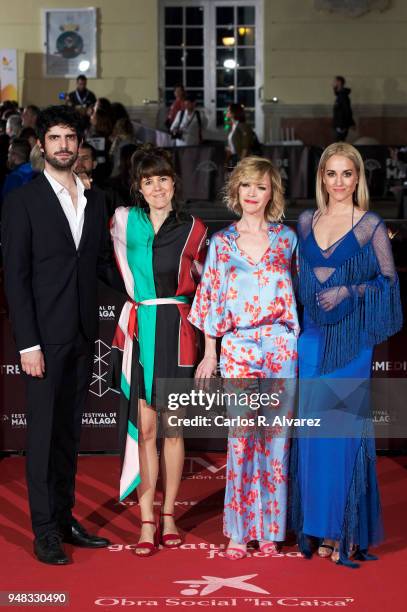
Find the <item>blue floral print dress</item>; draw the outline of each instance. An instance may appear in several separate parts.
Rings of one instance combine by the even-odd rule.
[[[222,337],[220,367],[222,377],[226,379],[257,379],[258,384],[265,384],[272,379],[294,379],[297,372],[297,340],[299,329],[295,299],[293,293],[292,272],[297,239],[293,230],[279,223],[269,223],[269,245],[259,262],[253,261],[237,244],[239,235],[235,222],[212,237],[202,275],[188,319],[206,334],[213,337]],[[246,543],[252,540],[284,541],[286,525],[289,442],[278,427],[267,429],[260,435],[254,431],[240,435],[235,430],[229,431],[224,518],[224,534],[238,543]],[[285,409],[285,414],[293,414],[293,404]]]

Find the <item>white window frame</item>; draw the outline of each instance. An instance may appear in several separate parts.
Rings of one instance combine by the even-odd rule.
[[[204,8],[204,105],[208,120],[208,128],[212,131],[216,131],[220,136],[224,130],[216,127],[216,8],[220,6],[252,6],[256,7],[255,30],[255,54],[256,58],[255,77],[255,130],[261,141],[264,136],[263,92],[264,76],[264,29],[263,25],[264,13],[264,0],[161,0],[159,8],[159,71],[160,103],[165,105],[165,7],[178,6],[200,6]]]

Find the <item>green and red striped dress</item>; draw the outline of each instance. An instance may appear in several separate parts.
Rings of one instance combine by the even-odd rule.
[[[121,393],[120,439],[123,462],[120,483],[120,499],[127,497],[140,482],[138,451],[138,432],[137,427],[138,399],[145,399],[149,405],[155,406],[155,381],[160,378],[187,378],[193,375],[197,359],[197,332],[187,319],[200,275],[206,252],[206,228],[201,220],[185,214],[179,220],[173,210],[155,235],[147,210],[138,207],[120,208],[116,210],[111,222],[111,234],[117,263],[124,281],[128,297],[123,307],[113,341],[112,352],[112,383]]]

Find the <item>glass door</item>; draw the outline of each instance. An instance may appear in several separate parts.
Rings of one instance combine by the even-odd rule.
[[[187,91],[195,92],[199,106],[204,106],[210,128],[220,133],[224,130],[224,115],[228,105],[233,102],[242,104],[245,108],[247,120],[254,126],[260,139],[263,135],[263,121],[261,93],[263,82],[263,55],[262,0],[163,0],[161,7],[161,21],[160,80],[167,107],[173,99],[173,89],[176,84],[183,83]]]
[[[245,108],[247,121],[255,126],[256,120],[256,59],[256,6],[246,4],[241,6],[234,4],[216,2],[214,7],[215,15],[215,53],[216,79],[214,85],[214,100],[216,116],[216,127],[222,127],[224,122],[224,111],[230,103],[241,103]]]

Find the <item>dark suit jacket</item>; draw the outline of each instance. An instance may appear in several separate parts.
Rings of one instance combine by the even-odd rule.
[[[46,177],[42,174],[32,182],[10,193],[4,202],[2,220],[2,244],[6,292],[18,350],[41,344],[63,344],[72,341],[81,330],[88,339],[94,339],[97,331],[97,272],[103,277],[109,276],[112,264],[104,202],[102,194],[89,190],[84,191],[87,199],[82,237],[77,251],[68,222],[60,203]]]

